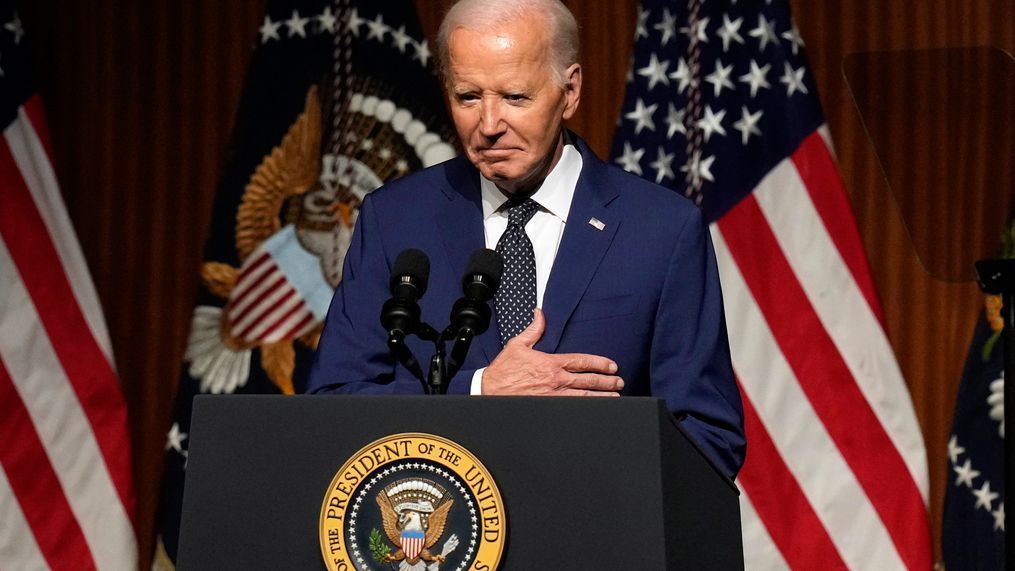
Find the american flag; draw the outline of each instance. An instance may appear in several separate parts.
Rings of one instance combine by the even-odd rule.
[[[614,141],[613,160],[627,170],[681,192],[699,204],[709,222],[719,264],[734,367],[744,402],[749,453],[739,477],[746,563],[750,568],[929,569],[932,559],[927,512],[928,483],[924,445],[907,389],[883,328],[880,307],[805,57],[804,44],[785,1],[690,0],[683,2],[645,0],[640,5],[625,102]]]
[[[137,546],[133,519],[135,501],[125,407],[113,362],[111,347],[99,302],[63,202],[51,163],[52,153],[40,99],[30,84],[24,27],[9,2],[0,3],[0,120],[4,126],[0,149],[0,569],[129,569],[137,567]]]

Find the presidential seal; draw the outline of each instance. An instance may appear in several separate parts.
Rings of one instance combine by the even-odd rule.
[[[439,436],[420,433],[401,433],[382,438],[365,446],[345,462],[331,482],[321,508],[319,523],[320,548],[327,569],[335,571],[370,570],[426,571],[482,571],[496,569],[501,558],[506,537],[506,522],[502,498],[491,475],[478,459],[460,445]]]

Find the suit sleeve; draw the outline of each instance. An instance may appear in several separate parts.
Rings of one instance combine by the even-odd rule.
[[[743,463],[746,449],[743,427],[743,410],[731,363],[718,271],[712,242],[699,212],[695,209],[680,232],[675,249],[671,257],[655,322],[651,351],[650,374],[653,394],[665,399],[669,408],[683,428],[694,437],[705,452],[727,476],[734,478]]]
[[[387,336],[379,321],[380,310],[389,293],[390,259],[384,246],[384,238],[371,194],[363,202],[343,268],[343,278],[333,297],[307,383],[307,393],[414,394],[422,393],[421,383],[397,363],[387,350]],[[468,393],[469,382],[459,373],[449,388],[450,393]],[[422,360],[430,355],[417,352],[416,357]],[[421,366],[425,372],[428,364],[421,361]]]

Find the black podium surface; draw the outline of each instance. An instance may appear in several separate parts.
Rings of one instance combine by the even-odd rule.
[[[347,459],[372,441],[399,432],[427,432],[453,441],[468,449],[489,470],[500,489],[507,518],[507,543],[500,569],[740,569],[743,561],[737,488],[708,463],[657,399],[628,397],[617,399],[576,398],[312,396],[197,396],[194,406],[178,560],[180,569],[325,569],[319,545],[319,515],[333,477]]]

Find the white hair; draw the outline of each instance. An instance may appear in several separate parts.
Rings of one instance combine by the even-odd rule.
[[[552,75],[556,83],[564,87],[567,68],[577,62],[579,43],[578,25],[572,13],[560,0],[459,0],[447,12],[438,31],[437,42],[439,70],[447,82],[450,62],[449,39],[452,32],[460,28],[479,31],[495,31],[501,29],[506,22],[524,19],[534,11],[544,17],[549,29],[548,49]]]

